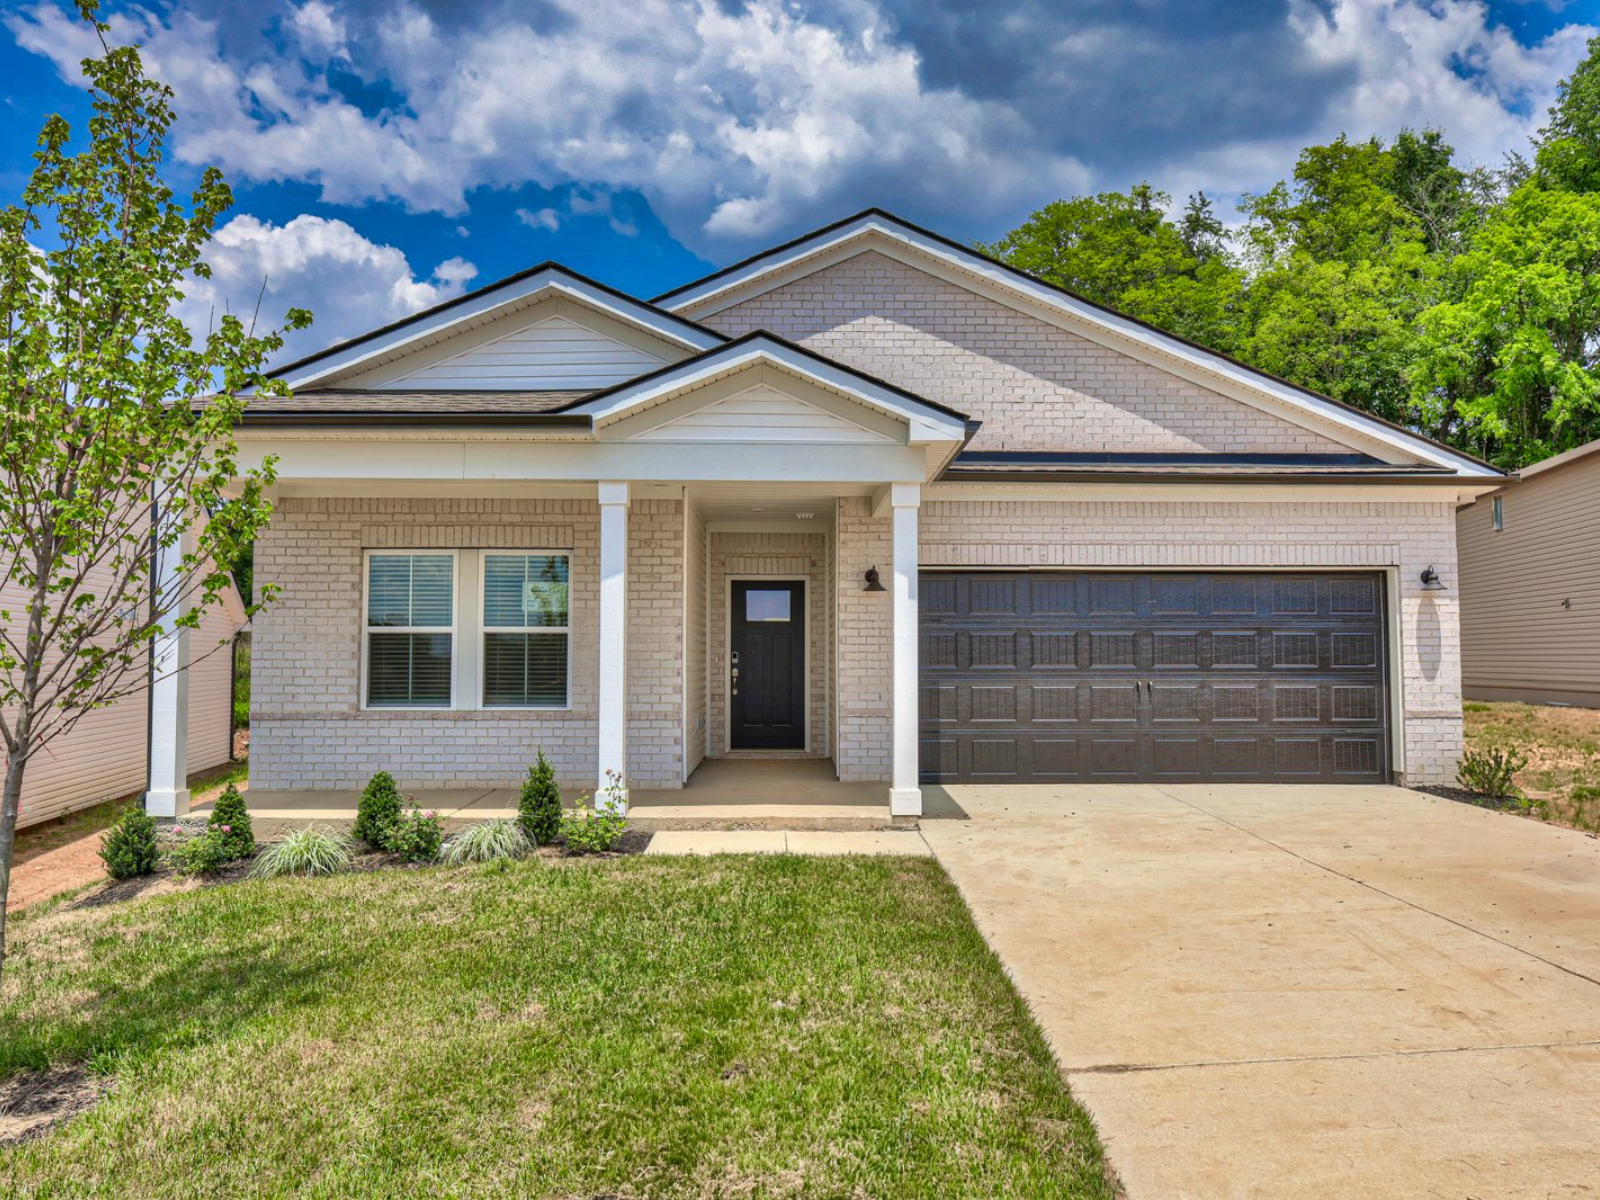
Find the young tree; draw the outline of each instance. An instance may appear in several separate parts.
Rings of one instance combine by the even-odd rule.
[[[57,115],[46,122],[20,202],[0,211],[0,585],[11,598],[0,613],[0,739],[8,756],[0,804],[0,963],[14,834],[25,771],[33,755],[91,711],[147,687],[151,647],[160,639],[197,626],[204,609],[219,602],[228,577],[215,564],[231,564],[270,516],[263,492],[272,468],[241,471],[231,432],[247,387],[283,391],[261,374],[265,359],[283,343],[279,331],[259,335],[234,316],[224,316],[197,340],[175,313],[188,279],[207,274],[202,252],[231,195],[219,172],[207,168],[185,207],[159,177],[170,118],[170,89],[146,77],[136,49],[110,46],[92,0],[80,0],[80,13],[99,33],[104,54],[82,64],[93,104],[86,145],[73,149],[67,122]],[[310,315],[291,309],[285,327],[303,328]],[[172,566],[158,577],[151,564],[159,557]],[[255,607],[271,597],[259,587]]]

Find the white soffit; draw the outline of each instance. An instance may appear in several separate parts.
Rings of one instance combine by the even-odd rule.
[[[693,310],[696,320],[871,249],[965,287],[978,283],[983,291],[1015,307],[1019,299],[1027,304],[1025,311],[1138,360],[1159,367],[1235,399],[1342,440],[1356,439],[1393,462],[1397,455],[1451,468],[1466,476],[1497,478],[1500,473],[1448,448],[1281,381],[1127,318],[1100,308],[881,213],[869,212],[729,271],[660,297],[656,303],[675,312]]]
[[[551,297],[563,297],[695,353],[726,343],[726,338],[627,298],[552,266],[484,289],[399,326],[343,344],[308,361],[283,368],[278,375],[294,390],[328,385],[340,377],[396,361],[407,354]]]

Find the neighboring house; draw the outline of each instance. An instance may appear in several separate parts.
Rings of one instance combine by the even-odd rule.
[[[151,691],[142,686],[113,705],[85,714],[67,735],[56,738],[37,751],[27,764],[19,813],[19,827],[29,826],[114,798],[136,793],[145,785],[150,765]],[[198,630],[189,635],[194,657],[186,679],[188,695],[184,745],[186,775],[227,763],[232,756],[232,638],[248,620],[243,602],[231,584],[223,592],[223,602],[206,610]],[[25,599],[19,588],[0,589],[0,606],[17,616]],[[7,757],[0,748],[0,764]]]
[[[257,789],[354,789],[381,767],[412,787],[513,785],[542,746],[564,780],[594,787],[614,767],[639,789],[679,788],[707,755],[757,754],[830,758],[841,781],[881,781],[894,814],[919,814],[922,784],[1134,781],[1437,782],[1452,779],[1461,741],[1454,509],[1505,478],[1474,458],[1099,307],[874,209],[643,302],[548,263],[279,369],[295,397],[253,402],[238,431],[244,461],[277,457],[276,516],[257,546],[256,572],[284,590],[254,627],[252,776]]]
[[[1523,469],[1518,484],[1461,508],[1456,519],[1461,575],[1463,685],[1467,698],[1512,700],[1600,707],[1600,441],[1594,441]]]

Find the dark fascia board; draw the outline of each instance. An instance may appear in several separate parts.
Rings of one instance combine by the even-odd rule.
[[[1337,484],[1478,485],[1499,486],[1488,480],[1449,472],[1427,471],[1414,472],[1340,471],[1335,470],[1264,472],[1219,471],[1200,473],[1184,473],[1157,470],[1123,471],[1068,470],[1046,471],[963,470],[957,465],[944,472],[939,481],[957,483],[1041,484],[1064,483],[1259,484]]]
[[[1257,465],[1291,467],[1363,467],[1396,469],[1366,454],[1221,452],[1217,453],[1149,452],[974,451],[962,454],[956,461],[956,466],[1003,466],[1084,465],[1088,466],[1135,465],[1164,466],[1202,466]],[[1408,467],[1406,471],[1419,470],[1447,472],[1448,468]]]
[[[552,260],[545,261],[380,327],[370,330],[268,371],[268,377],[276,378],[302,369],[326,358],[445,312],[502,288],[515,284],[544,271],[555,271],[608,294],[628,304],[644,308],[715,339],[725,341],[728,335],[648,301],[637,298]]]
[[[839,362],[806,347],[763,329],[756,329],[722,344],[615,385],[603,389],[548,411],[558,413],[606,399],[619,392],[652,382],[671,373],[702,363],[717,356],[734,353],[745,345],[759,341],[769,342],[823,365],[895,394],[913,403],[965,422],[971,421],[968,415],[943,404],[918,395],[900,386]]]
[[[277,427],[322,428],[506,426],[524,427],[590,428],[593,421],[586,415],[557,412],[527,413],[484,412],[378,413],[367,411],[335,410],[313,413],[252,413],[246,410],[238,423],[258,428]]]
[[[899,225],[961,254],[969,255],[1017,277],[1054,291],[1088,307],[1133,324],[1316,400],[1330,404],[1466,459],[1500,474],[1499,469],[1479,457],[1334,398],[1288,380],[1136,317],[1090,299],[1051,281],[1041,278],[878,207],[870,207],[694,280],[653,298],[652,304],[662,305],[676,295],[753,265],[763,259],[784,253],[814,239],[821,238],[859,221],[874,217]]]

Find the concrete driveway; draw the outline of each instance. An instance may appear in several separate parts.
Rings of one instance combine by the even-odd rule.
[[[924,820],[924,837],[967,897],[978,923],[1036,1012],[1078,1096],[1090,1107],[1130,1197],[1343,1196],[1600,1196],[1600,842],[1583,835],[1393,787],[950,787],[948,796],[971,820]]]

